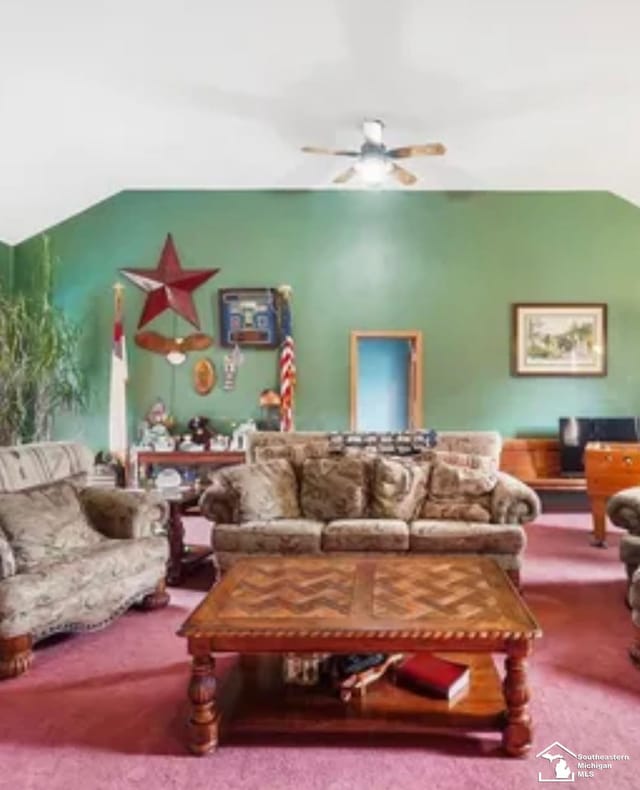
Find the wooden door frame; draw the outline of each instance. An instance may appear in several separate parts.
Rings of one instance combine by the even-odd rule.
[[[360,339],[368,338],[391,339],[405,339],[410,342],[415,358],[413,370],[415,378],[415,391],[411,399],[411,393],[407,394],[410,399],[408,413],[409,430],[414,430],[423,427],[423,336],[421,331],[417,330],[352,330],[350,334],[349,383],[350,407],[350,430],[357,431],[357,403],[358,365],[358,343]]]

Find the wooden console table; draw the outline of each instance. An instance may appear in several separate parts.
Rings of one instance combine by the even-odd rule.
[[[193,452],[183,451],[161,451],[139,450],[136,454],[138,469],[159,466],[183,467],[187,466],[208,467],[214,468],[245,463],[245,451],[225,451],[221,450]],[[138,480],[130,481],[129,485],[138,485]]]
[[[187,544],[184,540],[183,514],[191,507],[197,507],[199,493],[197,488],[186,490],[177,497],[169,499],[170,515],[168,527],[168,535],[170,550],[170,556],[167,572],[167,580],[169,584],[175,586],[180,584],[184,575],[213,553],[210,546]],[[197,452],[175,451],[145,451],[137,451],[138,469],[159,466],[183,467],[190,466],[215,468],[245,463],[245,451],[205,451]],[[137,486],[140,480],[135,480],[130,483]]]
[[[593,545],[606,547],[606,504],[609,497],[623,489],[640,484],[640,443],[615,443],[595,442],[587,444],[585,451],[585,461],[587,492],[591,502],[593,522]]]
[[[584,477],[563,477],[561,473],[560,454],[560,442],[554,438],[514,438],[504,440],[500,463],[501,470],[509,473],[536,490],[550,492],[580,492],[586,490],[586,481]]]

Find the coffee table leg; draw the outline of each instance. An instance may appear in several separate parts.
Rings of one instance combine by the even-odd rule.
[[[180,503],[173,501],[169,503],[170,510],[168,530],[169,550],[169,558],[167,574],[167,580],[170,585],[178,585],[182,577],[182,559],[184,552],[184,528]]]
[[[523,756],[530,750],[532,738],[531,718],[528,711],[528,704],[530,697],[526,674],[526,659],[531,651],[531,643],[527,640],[518,640],[508,645],[505,666],[506,672],[503,685],[504,698],[507,706],[506,719],[506,725],[503,731],[502,744],[506,753],[511,756]]]
[[[202,756],[214,751],[218,742],[218,722],[219,718],[215,704],[216,681],[214,676],[215,660],[211,654],[198,651],[193,657],[190,682],[188,688],[188,695],[191,705],[191,713],[189,724],[188,746],[192,753]]]

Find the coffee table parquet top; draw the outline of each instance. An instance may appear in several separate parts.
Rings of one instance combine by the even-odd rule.
[[[531,639],[541,635],[538,624],[500,567],[490,558],[457,555],[409,557],[372,557],[357,556],[257,558],[244,559],[235,564],[220,584],[211,591],[180,629],[179,634],[186,637],[223,638],[226,645],[230,639],[294,637],[336,638],[413,638],[482,640]]]

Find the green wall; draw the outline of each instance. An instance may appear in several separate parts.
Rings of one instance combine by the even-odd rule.
[[[61,260],[56,270],[56,301],[85,326],[85,352],[94,390],[90,415],[58,420],[58,434],[85,439],[97,448],[106,445],[112,290],[120,267],[154,267],[167,232],[172,231],[184,268],[221,267],[221,272],[197,291],[195,298],[204,331],[218,335],[215,297],[220,287],[292,285],[294,296],[294,325],[298,354],[297,426],[302,429],[342,429],[348,425],[348,338],[350,329],[421,329],[425,339],[425,424],[436,428],[499,429],[506,435],[553,434],[560,414],[640,414],[640,210],[608,193],[490,193],[161,191],[121,193],[50,230],[53,252]],[[609,374],[605,379],[520,379],[509,376],[510,304],[517,301],[603,301],[609,303]],[[139,350],[131,342],[145,296],[129,283],[125,294],[130,373],[130,419],[133,427],[156,396],[164,397],[180,420],[199,413],[219,418],[257,416],[257,393],[275,382],[276,352],[247,350],[235,392],[223,392],[221,385],[204,399],[193,393],[190,362],[174,370],[162,358]],[[28,282],[30,266],[39,248],[37,238],[16,247],[15,281]],[[166,314],[146,327],[168,334],[188,332],[189,325]],[[211,353],[222,380],[223,350],[215,347]]]

